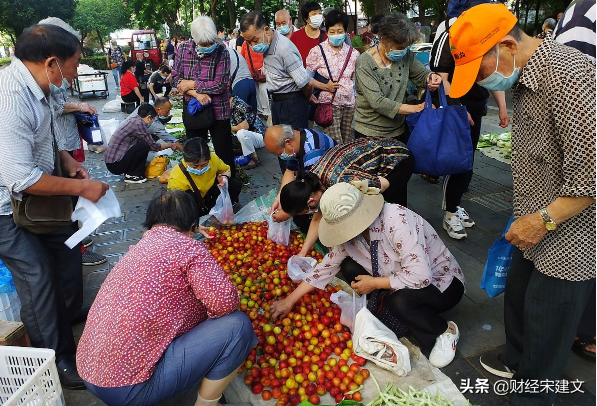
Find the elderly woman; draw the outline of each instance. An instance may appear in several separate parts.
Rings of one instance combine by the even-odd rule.
[[[453,308],[461,299],[464,293],[464,277],[457,262],[430,224],[419,215],[402,206],[384,202],[383,196],[376,190],[364,186],[356,187],[347,183],[339,183],[327,189],[320,201],[322,220],[319,225],[319,237],[321,242],[332,249],[297,288],[286,298],[273,304],[271,317],[276,318],[286,315],[298,299],[315,288],[324,289],[337,273],[341,271],[356,293],[382,298],[380,306],[390,311],[392,320],[382,320],[386,323],[400,322],[410,330],[424,350],[431,348],[430,363],[439,368],[447,366],[454,358],[459,335],[458,328],[454,322],[443,319],[439,314]]]
[[[230,56],[223,45],[219,42],[215,24],[209,17],[201,16],[192,21],[191,30],[192,39],[179,44],[172,72],[172,86],[177,87],[178,91],[185,94],[183,105],[183,120],[188,138],[200,137],[207,141],[209,132],[216,154],[228,165],[235,171],[232,146],[228,84],[230,77]],[[198,118],[188,112],[188,105],[193,97],[201,104],[203,110],[197,114],[202,118]]]
[[[143,406],[156,405],[181,393],[200,382],[196,406],[216,406],[220,397],[257,341],[249,318],[238,310],[239,298],[236,288],[203,243],[193,239],[198,212],[191,196],[178,190],[155,197],[148,207],[145,226],[149,229],[112,270],[103,284],[91,308],[77,351],[77,368],[88,389],[109,406]]]
[[[142,103],[144,103],[144,97],[141,92],[139,85],[136,78],[134,74],[135,68],[135,64],[131,61],[126,61],[122,63],[121,70],[120,86],[121,98],[123,102],[130,103],[134,102],[138,106]]]
[[[192,138],[185,142],[183,149],[183,161],[172,169],[168,183],[168,189],[185,191],[192,195],[198,207],[201,216],[207,214],[213,208],[220,193],[218,186],[227,187],[233,204],[238,202],[242,186],[241,181],[235,178],[231,178],[231,168],[220,159],[215,153],[211,153],[208,145],[202,138]]]
[[[355,68],[355,63],[359,55],[357,51],[345,42],[348,25],[348,14],[333,9],[325,18],[325,23],[328,39],[311,49],[306,60],[306,67],[312,78],[316,73],[328,80],[326,84],[316,80],[313,81],[314,87],[322,91],[318,96],[319,103],[332,103],[334,120],[331,126],[326,129],[328,135],[339,143],[351,141],[351,127],[354,114],[355,101],[353,80]]]
[[[418,33],[414,25],[402,14],[393,14],[384,18],[378,25],[379,44],[363,54],[356,62],[356,90],[355,137],[371,136],[398,137],[404,142],[408,141],[408,133],[405,116],[423,110],[424,103],[416,105],[403,104],[407,89],[408,82],[412,81],[419,87],[423,87],[427,84],[430,90],[436,90],[441,82],[441,77],[430,73],[408,48],[418,39]]]

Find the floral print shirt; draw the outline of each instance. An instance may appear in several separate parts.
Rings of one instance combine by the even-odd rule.
[[[443,293],[455,277],[465,286],[465,278],[458,263],[430,224],[416,213],[400,205],[386,203],[379,216],[369,228],[370,240],[378,242],[379,274],[383,277],[389,277],[392,289],[420,289],[433,284]],[[339,246],[333,247],[320,264],[305,278],[305,282],[322,290],[340,270],[340,264],[346,257],[350,257],[361,265],[372,275],[371,252],[363,237],[359,236]]]

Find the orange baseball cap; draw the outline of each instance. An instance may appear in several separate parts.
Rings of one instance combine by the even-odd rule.
[[[505,37],[516,24],[518,20],[508,8],[502,4],[487,3],[478,5],[462,13],[450,28],[449,33],[450,48],[456,65],[451,85],[450,97],[457,98],[465,95],[472,87],[478,74],[483,56],[497,44],[501,39]]]

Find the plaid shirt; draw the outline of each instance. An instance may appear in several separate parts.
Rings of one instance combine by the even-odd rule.
[[[154,151],[159,151],[161,147],[160,144],[156,143],[150,134],[146,125],[138,114],[130,115],[126,120],[125,119],[117,129],[111,138],[109,145],[104,157],[104,161],[107,163],[112,163],[120,161],[131,147],[140,141],[144,141],[148,143],[151,150]]]
[[[229,94],[227,89],[230,76],[230,54],[223,48],[218,65],[215,66],[216,59],[219,49],[224,47],[220,44],[211,54],[203,54],[200,56],[196,51],[196,43],[192,40],[183,42],[179,45],[172,72],[171,84],[176,87],[181,80],[194,80],[196,92],[210,95],[216,120],[226,120],[230,118],[230,113]],[[190,101],[191,96],[185,96],[186,102]]]

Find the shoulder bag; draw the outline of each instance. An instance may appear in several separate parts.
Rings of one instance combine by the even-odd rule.
[[[177,164],[187,179],[192,189],[192,195],[198,207],[200,212],[200,216],[207,214],[207,208],[205,207],[205,203],[204,199],[201,194],[200,191],[193,180],[190,174],[182,163]]]
[[[211,127],[215,119],[214,114],[213,104],[204,105],[200,111],[192,115],[188,110],[188,104],[190,103],[185,100],[183,103],[183,122],[186,129],[194,130],[207,128]],[[211,79],[214,80],[218,63],[220,62],[223,48],[222,46],[218,46],[217,51],[213,74]]]
[[[323,103],[319,103],[316,108],[315,113],[314,119],[315,123],[322,127],[328,127],[332,125],[334,120],[333,113],[333,103],[336,93],[333,93],[332,98],[330,102]],[[334,82],[329,65],[322,46],[318,45],[321,51],[329,76],[329,81]],[[338,82],[343,74],[346,68],[351,56],[353,48],[350,47],[347,57],[338,78]]]
[[[35,234],[48,234],[56,231],[62,228],[72,225],[73,201],[71,196],[58,195],[52,196],[45,196],[33,195],[24,193],[20,201],[11,196],[11,204],[13,212],[13,221],[18,227],[23,228]],[[55,157],[54,162],[54,176],[62,177],[61,163],[54,132],[52,119],[51,127]]]
[[[265,83],[266,81],[266,76],[260,71],[256,71],[254,68],[251,55],[251,50],[249,47],[247,42],[245,40],[244,45],[247,45],[246,46],[250,64],[251,71],[251,75],[256,83]]]

